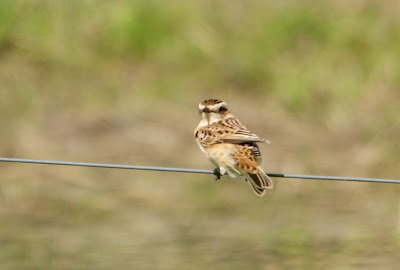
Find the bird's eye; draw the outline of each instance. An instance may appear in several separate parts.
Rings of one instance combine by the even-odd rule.
[[[219,112],[222,112],[226,110],[224,107],[220,107],[219,110]]]

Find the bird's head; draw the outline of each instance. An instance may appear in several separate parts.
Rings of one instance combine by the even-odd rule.
[[[205,100],[199,104],[199,112],[202,116],[202,118],[207,120],[208,124],[210,124],[221,120],[229,113],[226,102],[221,101],[216,99],[207,99],[209,100]]]

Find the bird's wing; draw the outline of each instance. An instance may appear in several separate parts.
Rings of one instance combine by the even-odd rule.
[[[250,149],[256,161],[257,165],[260,165],[262,162],[262,157],[259,148],[257,144],[253,142],[249,142],[251,143],[246,143],[245,146],[249,149]]]
[[[238,144],[245,143],[253,143],[260,142],[269,143],[269,141],[262,139],[255,134],[251,132],[238,120],[234,117],[229,117],[223,120],[212,124],[213,125],[206,126],[196,129],[195,134],[202,146],[206,147],[213,144],[220,143],[234,143]],[[255,152],[259,152],[257,147],[254,143],[255,147]]]
[[[229,117],[225,119],[220,123],[221,127],[220,128],[226,132],[221,136],[220,140],[222,140],[222,142],[232,143],[255,142],[262,142],[269,143],[269,141],[261,138],[259,137],[255,134],[249,131],[238,119],[234,117]]]

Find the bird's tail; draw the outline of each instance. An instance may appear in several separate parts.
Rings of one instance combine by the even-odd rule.
[[[273,183],[271,179],[265,174],[261,168],[259,168],[257,172],[253,173],[245,171],[243,173],[256,195],[261,197],[265,195],[266,191],[266,189],[270,189],[273,188]]]

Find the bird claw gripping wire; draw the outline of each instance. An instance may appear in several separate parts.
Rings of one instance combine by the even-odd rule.
[[[213,173],[216,177],[215,181],[219,180],[221,178],[222,174],[221,175],[220,170],[218,167],[214,169]]]

